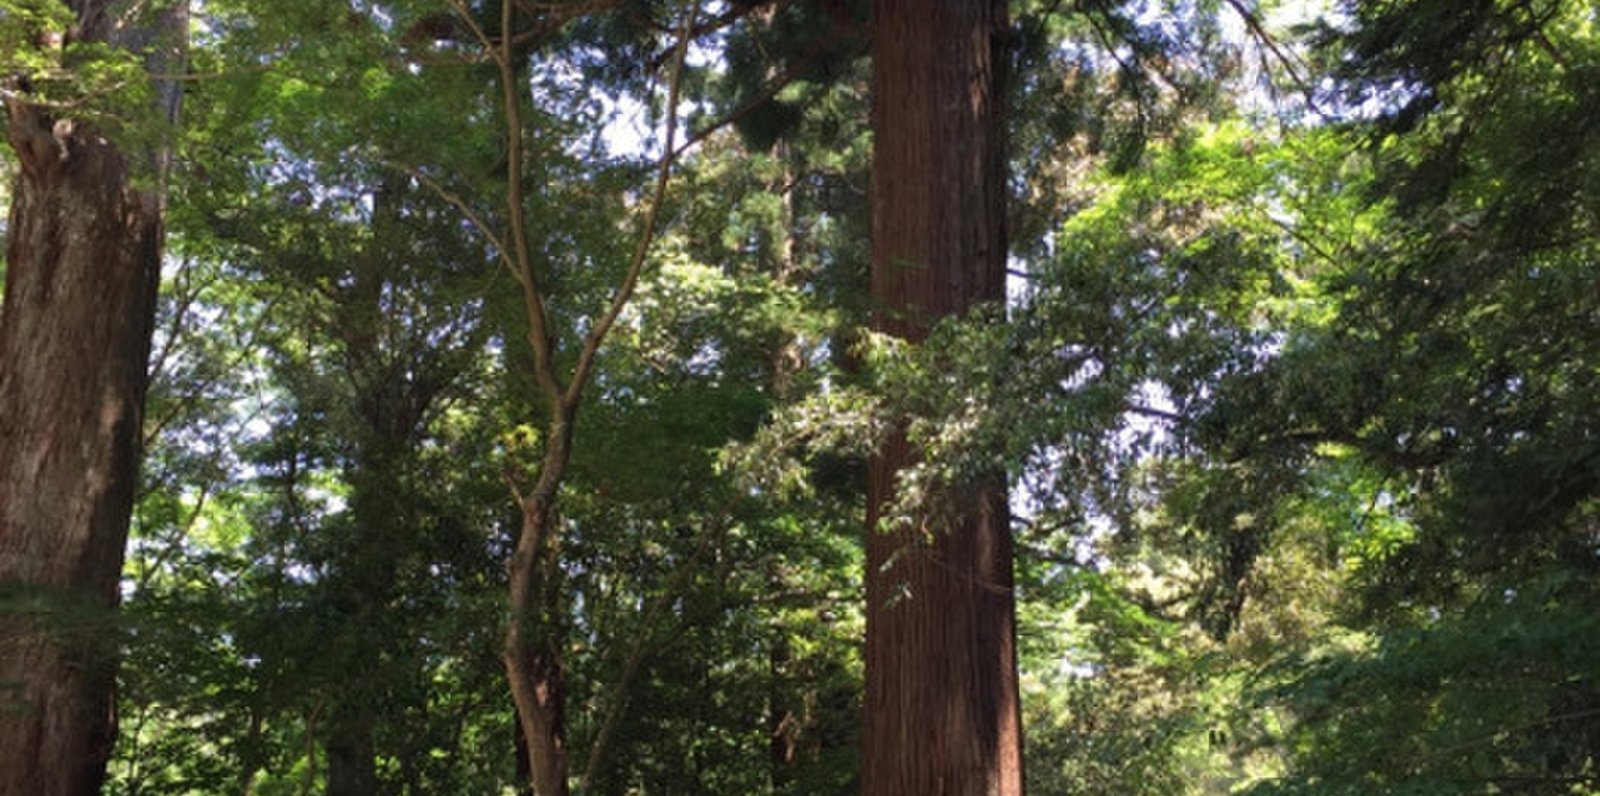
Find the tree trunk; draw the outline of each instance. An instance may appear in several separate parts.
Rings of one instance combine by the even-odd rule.
[[[970,512],[954,527],[937,529],[928,543],[919,532],[881,533],[876,525],[893,493],[895,473],[917,455],[899,435],[871,461],[868,485],[867,682],[862,791],[867,796],[1017,796],[1022,793],[1021,736],[1016,662],[1011,536],[1002,474],[971,496]],[[1005,258],[1004,33],[1007,17],[1005,0],[877,0],[873,36],[873,295],[878,307],[874,325],[881,331],[918,342],[939,318],[962,313],[975,302],[1003,300]]]
[[[569,463],[574,412],[557,407],[549,425],[550,433],[535,492],[520,499],[523,519],[517,546],[508,567],[510,612],[502,652],[529,768],[533,796],[567,796],[569,791],[565,717],[566,695],[561,647],[565,639],[559,587],[555,580],[559,572],[555,522],[555,496]]]
[[[379,791],[374,740],[375,721],[374,712],[369,705],[343,704],[328,722],[328,740],[326,744],[327,770],[326,796],[375,796]]]
[[[424,418],[437,396],[437,385],[420,377],[431,362],[425,354],[394,347],[407,345],[385,334],[384,291],[404,278],[404,246],[397,239],[404,181],[390,177],[372,191],[371,236],[361,257],[353,258],[340,274],[343,285],[329,331],[342,342],[342,361],[355,423],[351,430],[352,454],[347,475],[351,488],[349,541],[335,560],[336,575],[328,580],[344,633],[340,649],[350,672],[365,673],[356,683],[338,685],[333,695],[326,745],[328,769],[326,796],[375,796],[381,791],[375,739],[384,687],[394,675],[393,657],[384,653],[396,649],[395,618],[390,615],[403,557],[416,540],[404,493],[406,457],[416,444]],[[396,361],[415,368],[414,378],[406,378]]]
[[[792,665],[792,650],[786,628],[779,627],[768,651],[767,719],[769,790],[773,794],[786,793],[792,780],[797,756],[798,717],[791,708],[792,704],[784,687],[788,667]]]
[[[524,639],[518,639],[519,649],[506,651],[506,664],[528,760],[529,775],[533,796],[566,796],[568,792],[568,761],[565,732],[565,690],[561,661],[549,639]]]
[[[5,297],[0,309],[0,796],[88,796],[100,790],[115,732],[113,713],[117,634],[109,620],[115,603],[139,465],[143,398],[161,262],[162,204],[158,189],[164,157],[155,151],[129,156],[87,123],[61,118],[16,97],[7,98],[7,132],[18,161],[10,214]],[[67,38],[129,46],[160,45],[150,50],[150,65],[163,71],[181,70],[181,35],[186,26],[184,4],[174,4],[146,25],[117,28],[111,2],[82,0],[72,3],[80,23]],[[176,89],[169,84],[156,93],[169,117],[176,112]]]

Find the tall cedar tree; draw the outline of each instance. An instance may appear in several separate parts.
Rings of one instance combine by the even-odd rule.
[[[6,98],[8,138],[18,162],[10,212],[5,297],[0,312],[0,700],[0,796],[88,796],[99,792],[114,734],[115,633],[102,619],[114,608],[137,476],[144,394],[162,251],[162,198],[157,187],[165,155],[149,148],[123,151],[92,123],[57,115],[17,93]],[[74,0],[65,43],[101,43],[147,56],[152,73],[181,69],[185,3],[166,4],[140,24],[130,24],[109,0]],[[162,114],[175,119],[178,91],[170,82],[154,92]],[[40,46],[60,46],[55,37],[41,34]]]
[[[1016,664],[1012,550],[1004,482],[998,473],[966,499],[970,509],[953,527],[933,529],[925,543],[921,528],[884,533],[878,526],[893,495],[896,473],[916,455],[899,434],[871,461],[868,486],[866,705],[862,792],[867,796],[1016,796],[1022,793],[1020,716]],[[878,306],[874,322],[878,331],[916,342],[941,318],[960,314],[976,303],[1002,300],[1007,247],[1005,226],[1004,39],[1007,20],[1005,0],[878,0],[874,6],[873,61],[872,295]]]

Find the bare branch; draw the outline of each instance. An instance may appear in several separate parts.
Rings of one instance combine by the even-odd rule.
[[[627,271],[610,305],[588,334],[582,347],[563,401],[566,407],[575,407],[592,370],[594,361],[603,342],[635,291],[655,238],[661,210],[665,200],[673,166],[679,153],[676,145],[683,72],[695,20],[699,16],[701,0],[695,0],[684,20],[669,81],[667,126],[662,155],[657,170],[654,191],[643,217],[639,234]]]
[[[1189,418],[1177,413],[1142,404],[1129,402],[1124,405],[1124,411],[1128,414],[1162,421],[1182,425],[1189,423]]]
[[[521,279],[510,252],[492,226],[457,193],[448,189],[421,169],[379,157],[376,162],[410,177],[458,210],[469,223],[493,246],[501,261],[512,274],[514,278]]]
[[[246,336],[227,365],[216,372],[203,378],[186,393],[178,397],[161,416],[146,423],[142,436],[142,444],[145,449],[153,447],[157,438],[178,418],[198,404],[206,392],[226,375],[241,367],[255,349],[257,337],[265,332],[268,319],[279,301],[273,297],[246,332]],[[181,326],[181,319],[175,319],[172,336],[169,340],[168,349],[176,344],[177,337],[185,331]],[[151,384],[161,375],[159,371],[151,371],[149,378]],[[195,295],[184,300],[185,306],[198,298],[198,290]],[[164,361],[169,355],[165,350],[162,355]]]
[[[216,72],[155,73],[149,75],[150,79],[161,82],[199,82],[232,78],[244,75],[268,73],[277,68],[277,63],[265,63],[246,67],[238,67]]]
[[[506,222],[512,230],[514,269],[521,289],[525,311],[530,323],[528,341],[534,360],[535,378],[553,408],[562,401],[563,390],[554,369],[552,346],[547,313],[532,262],[531,248],[527,239],[522,182],[524,155],[520,89],[514,57],[512,36],[502,36],[496,62],[499,68],[507,139],[507,161]],[[511,30],[513,22],[513,2],[502,3],[502,32]]]
[[[193,273],[192,261],[186,258],[179,264],[174,280],[175,284],[173,291],[177,299],[170,328],[158,351],[151,356],[146,378],[147,384],[154,384],[164,377],[167,362],[185,328],[185,323],[189,311],[200,294],[209,284],[190,289],[188,277]]]

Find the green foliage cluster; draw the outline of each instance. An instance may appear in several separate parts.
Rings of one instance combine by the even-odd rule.
[[[1589,641],[1595,582],[1594,331],[1593,151],[1595,18],[1581,3],[1352,3],[1312,30],[1300,67],[1329,62],[1327,92],[1302,99],[1312,116],[1257,118],[1241,103],[1180,112],[1129,161],[1090,144],[1077,150],[1102,166],[1073,174],[1056,193],[1023,197],[1071,210],[1035,247],[1011,305],[946,325],[921,349],[886,344],[863,355],[876,381],[857,394],[822,396],[781,423],[779,439],[852,443],[904,424],[927,456],[902,476],[901,521],[932,517],[989,473],[1009,473],[1028,525],[1021,532],[1025,621],[1049,641],[1030,648],[1031,786],[1036,792],[1591,793],[1596,783],[1594,671]]]

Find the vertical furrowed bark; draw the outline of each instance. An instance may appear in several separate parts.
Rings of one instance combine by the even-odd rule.
[[[877,522],[894,496],[896,472],[917,457],[899,434],[871,461],[868,486],[867,685],[862,791],[865,796],[1018,796],[1022,793],[1020,720],[1016,666],[1011,542],[1003,477],[999,473],[971,496],[967,515],[952,527],[935,529],[929,542],[918,531],[881,532]],[[873,296],[879,307],[874,322],[877,330],[919,342],[938,319],[962,313],[976,303],[1003,299],[1006,249],[1003,90],[1005,0],[963,0],[928,4],[918,0],[877,0],[873,13]]]
[[[113,619],[127,531],[137,484],[143,404],[162,250],[161,180],[167,155],[159,148],[125,153],[90,123],[51,114],[19,93],[6,98],[7,137],[17,160],[9,227],[5,297],[0,309],[0,796],[87,796],[100,792],[115,732],[113,713],[117,634]],[[67,36],[135,49],[153,71],[181,71],[186,9],[182,3],[157,11],[143,25],[109,25],[109,2],[82,0],[71,4],[79,23]],[[171,82],[157,86],[154,119],[175,120],[178,90]]]
[[[161,255],[161,197],[157,190],[137,187],[134,176],[158,185],[165,155],[147,151],[131,158],[89,124],[51,114],[15,95],[7,100],[7,136],[18,162],[9,229],[5,302],[0,307],[0,796],[75,796],[99,793],[114,736],[113,703],[117,641],[112,616],[137,478],[143,402]],[[106,3],[80,2],[75,37],[104,40],[108,33],[157,45],[148,60],[155,67],[181,67],[182,8],[165,10],[140,34],[105,29]],[[176,89],[166,85],[157,94],[169,115],[176,112]]]

